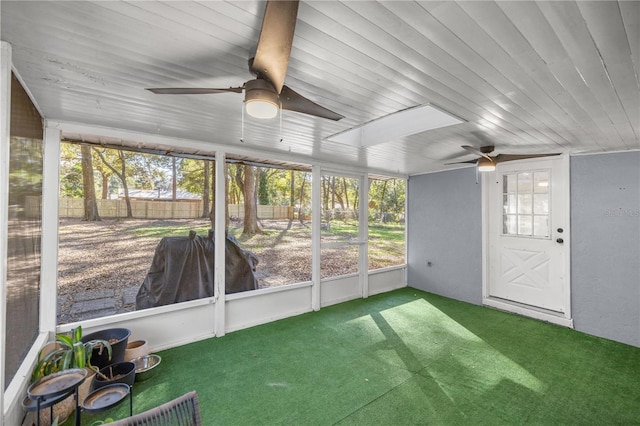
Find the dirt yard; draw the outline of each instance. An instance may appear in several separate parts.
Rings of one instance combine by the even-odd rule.
[[[76,219],[62,219],[60,223],[59,234],[58,323],[61,324],[135,310],[135,296],[145,278],[153,259],[156,247],[163,236],[187,236],[189,229],[197,230],[199,235],[204,235],[211,224],[206,220],[195,219],[183,220],[146,220],[138,219],[118,220],[104,219],[99,222],[86,222]],[[239,236],[238,240],[241,247],[256,254],[258,258],[257,277],[261,288],[311,280],[311,231],[310,224],[303,225],[295,221],[260,221],[264,234],[251,237]],[[323,250],[322,277],[335,276],[357,271],[356,250]]]

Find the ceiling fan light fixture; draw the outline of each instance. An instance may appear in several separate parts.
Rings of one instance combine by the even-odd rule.
[[[492,161],[488,159],[483,157],[478,160],[477,167],[479,172],[490,172],[495,171],[495,163]]]
[[[245,104],[246,112],[253,117],[261,119],[268,119],[276,117],[280,108],[279,96],[269,82],[259,79],[246,82],[245,89]]]

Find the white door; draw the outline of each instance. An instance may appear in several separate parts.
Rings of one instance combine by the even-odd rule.
[[[568,244],[569,228],[568,217],[568,162],[562,157],[548,157],[550,158],[500,163],[493,175],[488,177],[489,274],[486,290],[490,298],[521,304],[557,313],[568,318],[570,305],[568,275],[569,267]]]

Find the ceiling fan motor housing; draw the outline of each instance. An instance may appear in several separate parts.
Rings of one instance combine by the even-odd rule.
[[[273,118],[277,113],[280,108],[280,104],[279,97],[273,86],[268,81],[261,79],[254,79],[245,83],[245,103],[247,111],[252,116],[260,118]]]
[[[245,102],[256,100],[271,102],[279,106],[279,99],[278,95],[272,85],[268,81],[261,79],[256,79],[245,82]]]

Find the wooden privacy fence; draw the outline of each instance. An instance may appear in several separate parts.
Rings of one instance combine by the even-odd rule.
[[[202,200],[159,201],[155,200],[131,200],[132,214],[134,218],[157,219],[185,219],[202,217]],[[102,217],[127,217],[127,212],[125,199],[115,199],[111,200],[97,199],[98,214]],[[84,216],[84,200],[75,198],[59,198],[59,218],[80,218]],[[258,218],[263,219],[293,219],[293,207],[287,206],[270,206],[258,205]],[[244,218],[244,204],[231,204],[229,208],[229,216],[235,218]]]
[[[263,219],[293,219],[293,207],[287,206],[258,205],[257,210],[258,218]],[[232,218],[237,218],[244,219],[244,204],[229,204],[229,216]]]

